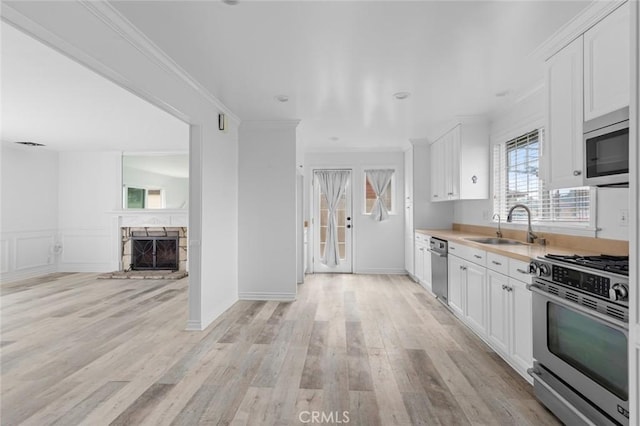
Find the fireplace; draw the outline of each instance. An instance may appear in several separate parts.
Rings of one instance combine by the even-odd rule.
[[[149,232],[133,232],[131,238],[132,245],[131,266],[131,270],[178,270],[179,260],[178,246],[179,242],[179,236],[178,232],[172,231],[166,231],[160,235],[149,235]]]
[[[185,271],[187,260],[187,239],[186,228],[178,227],[124,227],[122,231],[122,270],[160,270]]]

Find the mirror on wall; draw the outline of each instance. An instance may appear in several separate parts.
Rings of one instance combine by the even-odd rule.
[[[187,153],[182,154],[123,154],[122,160],[123,180],[123,208],[128,209],[188,209],[189,180],[188,174],[189,168],[189,158]]]

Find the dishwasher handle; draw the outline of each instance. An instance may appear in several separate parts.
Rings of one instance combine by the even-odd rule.
[[[437,257],[446,258],[447,256],[447,254],[440,253],[430,249],[427,249],[427,251],[431,252],[433,254],[439,256]]]

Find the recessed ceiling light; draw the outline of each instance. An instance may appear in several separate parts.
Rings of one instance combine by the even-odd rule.
[[[26,146],[37,147],[46,146],[43,144],[30,141],[19,141],[14,143],[24,145]]]
[[[398,100],[403,100],[408,98],[411,94],[408,92],[398,92],[393,94],[393,97]]]
[[[222,2],[228,5],[234,6],[238,4],[239,2],[239,0],[222,0]]]
[[[333,136],[329,138],[331,141],[335,142],[339,141],[339,137],[335,136]]]
[[[289,99],[290,98],[286,95],[278,95],[274,97],[276,100],[283,103],[288,101]]]
[[[495,94],[496,97],[505,97],[511,93],[511,90],[507,89],[508,90],[504,90]]]

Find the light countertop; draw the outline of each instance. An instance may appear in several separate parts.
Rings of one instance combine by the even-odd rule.
[[[485,234],[478,234],[448,229],[416,229],[415,232],[470,246],[519,260],[527,262],[534,258],[550,253],[568,255],[574,254],[585,255],[597,255],[601,253],[591,251],[581,250],[551,245],[530,244],[522,245],[494,245],[475,242],[467,240],[467,238],[476,238],[489,237]],[[495,234],[488,236],[495,237]]]

